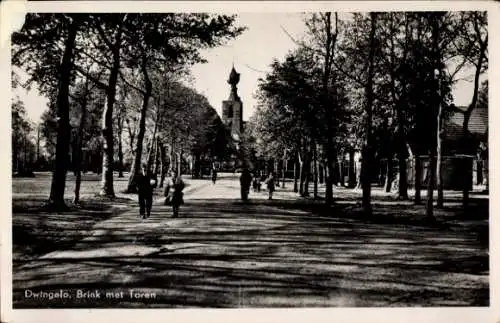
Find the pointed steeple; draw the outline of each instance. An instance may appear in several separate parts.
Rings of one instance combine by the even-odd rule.
[[[236,72],[235,67],[234,69],[234,64],[233,64],[229,77],[228,81],[227,81],[230,85],[235,86],[239,83],[240,78],[240,74]]]
[[[240,74],[236,72],[235,68],[234,67],[234,62],[227,82],[227,83],[231,85],[231,90],[229,98],[229,100],[235,101],[239,101],[240,99],[237,93],[237,85],[239,82],[240,78]]]

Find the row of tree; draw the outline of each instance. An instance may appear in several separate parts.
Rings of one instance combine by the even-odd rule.
[[[355,149],[361,151],[361,168],[359,182],[362,188],[364,211],[371,215],[371,188],[375,167],[375,156],[387,158],[387,179],[392,178],[392,160],[396,157],[398,161],[399,195],[400,199],[408,199],[407,158],[411,155],[418,156],[427,155],[430,165],[427,215],[433,216],[433,189],[438,187],[438,207],[443,205],[442,172],[442,151],[443,125],[448,116],[457,110],[464,114],[462,146],[472,148],[468,127],[471,113],[481,101],[481,95],[487,95],[487,81],[481,86],[480,78],[488,69],[488,40],[486,12],[401,12],[345,14],[341,20],[338,13],[326,12],[305,15],[307,34],[303,39],[293,39],[298,46],[281,61],[275,61],[266,77],[261,79],[258,92],[260,107],[250,121],[246,141],[250,149],[267,158],[282,159],[285,155],[292,156],[300,175],[300,185],[294,187],[302,194],[308,194],[309,178],[312,174],[316,198],[319,177],[326,174],[326,203],[333,203],[333,185],[340,181],[338,160],[348,152],[352,162]],[[451,90],[464,74],[472,78],[473,91],[470,103],[464,111],[454,107]],[[415,202],[420,203],[421,158],[416,158]],[[464,186],[464,204],[467,200],[468,188]],[[466,149],[462,153],[476,153]]]
[[[34,138],[33,133],[35,127],[29,120],[23,101],[16,94],[12,100],[11,112],[12,134],[12,167],[13,173],[19,176],[33,176],[33,165],[38,153],[37,146],[35,144],[37,138]],[[19,79],[15,74],[12,80],[12,88],[15,89],[19,87]]]
[[[192,64],[204,62],[199,50],[218,46],[239,35],[245,29],[234,25],[236,16],[200,14],[170,14],[115,13],[111,14],[28,14],[21,30],[13,34],[13,64],[26,71],[29,77],[25,87],[36,85],[41,93],[49,98],[50,107],[43,117],[41,132],[54,159],[54,170],[49,201],[56,208],[65,208],[64,195],[66,175],[71,163],[77,177],[77,189],[81,178],[80,172],[83,147],[102,158],[102,177],[101,194],[114,198],[113,171],[123,172],[124,163],[124,145],[129,145],[130,169],[128,192],[134,192],[136,178],[144,160],[158,171],[160,162],[166,160],[167,147],[170,153],[169,164],[180,165],[183,153],[188,152],[198,157],[208,152],[215,155],[223,153],[226,133],[216,113],[205,98],[181,82],[189,76],[188,69]],[[144,145],[148,129],[150,141]],[[119,159],[115,163],[115,153]]]

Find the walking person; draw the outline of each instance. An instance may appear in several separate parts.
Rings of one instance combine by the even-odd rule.
[[[140,210],[140,215],[144,219],[149,218],[151,212],[153,197],[153,190],[157,183],[148,170],[147,165],[142,165],[141,171],[139,172],[137,180],[137,188]]]
[[[212,180],[213,184],[215,184],[217,179],[217,169],[216,171],[215,166],[213,166],[211,172]]]
[[[270,172],[268,177],[266,181],[268,192],[269,190],[269,200],[272,200],[272,196],[275,189],[275,180],[273,172]]]
[[[253,182],[253,188],[254,192],[260,192],[261,186],[260,176],[258,172],[255,172]]]
[[[167,182],[165,190],[165,194],[166,198],[165,203],[167,205],[172,205],[173,211],[173,217],[176,218],[179,216],[180,205],[184,204],[183,195],[184,195],[183,190],[186,187],[180,175],[178,175],[175,171],[171,171],[171,175]]]
[[[252,177],[249,170],[246,167],[245,170],[244,168],[240,177],[241,198],[243,201],[247,201],[248,199],[249,192],[251,183],[252,183]]]

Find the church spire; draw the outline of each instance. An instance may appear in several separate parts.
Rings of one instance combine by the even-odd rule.
[[[231,131],[231,135],[235,142],[237,147],[239,142],[241,141],[241,135],[243,131],[243,104],[237,93],[237,85],[240,80],[240,74],[236,70],[233,63],[227,82],[231,87],[231,91],[228,99],[223,101],[222,110],[222,120],[226,127]]]
[[[236,101],[240,101],[239,97],[237,93],[237,85],[239,82],[240,78],[240,74],[236,71],[234,67],[234,62],[227,82],[227,83],[231,85],[231,92],[229,98],[229,100]]]

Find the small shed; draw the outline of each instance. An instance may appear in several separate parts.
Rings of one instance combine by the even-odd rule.
[[[464,176],[467,176],[467,185],[470,191],[473,186],[472,176],[473,168],[473,163],[475,156],[471,155],[457,155],[443,156],[442,161],[442,170],[443,188],[447,190],[461,190],[463,185]],[[428,183],[430,172],[430,160],[428,155],[422,155],[417,157],[421,159],[421,176],[420,181],[422,186],[426,186]],[[408,164],[408,183],[410,187],[414,187],[415,183],[415,173],[416,157],[413,157]]]

